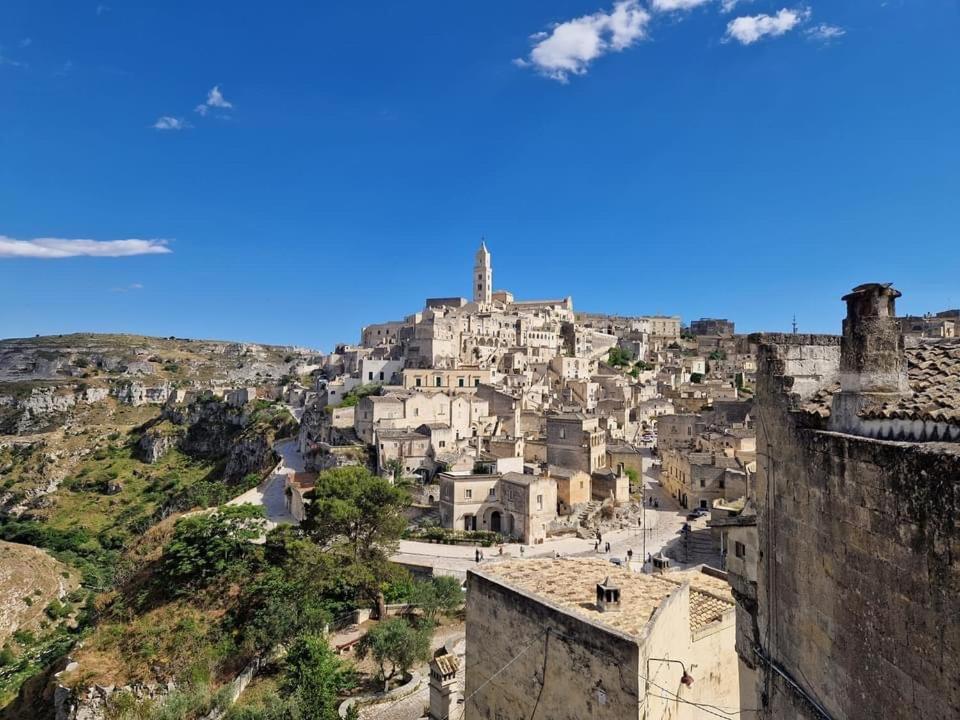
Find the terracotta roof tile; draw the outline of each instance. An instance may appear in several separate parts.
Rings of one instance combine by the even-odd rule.
[[[895,403],[886,403],[863,413],[863,417],[873,419],[921,420],[956,424],[960,423],[960,338],[922,340],[920,345],[906,349],[907,377],[911,393]],[[803,411],[825,418],[830,416],[833,394],[839,390],[838,383],[819,391],[805,401],[802,406]]]

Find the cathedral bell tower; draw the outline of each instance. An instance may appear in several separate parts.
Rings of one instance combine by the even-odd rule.
[[[492,270],[491,255],[486,246],[483,240],[476,254],[473,275],[473,300],[478,303],[489,304],[492,300]]]

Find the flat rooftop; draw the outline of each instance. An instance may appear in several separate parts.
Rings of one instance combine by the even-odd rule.
[[[584,558],[562,558],[558,559],[534,559],[487,563],[472,571],[558,606],[570,613],[638,639],[657,608],[683,583],[690,581],[690,630],[697,630],[719,620],[735,607],[732,594],[726,582],[697,570],[669,572],[663,575],[647,575],[616,566],[604,559]],[[621,589],[621,611],[602,613],[595,608],[596,584],[608,579]]]

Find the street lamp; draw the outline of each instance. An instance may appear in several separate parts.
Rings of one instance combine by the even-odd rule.
[[[692,686],[694,679],[688,672],[684,663],[680,660],[664,658],[646,658],[647,675],[649,676],[649,665],[651,661],[680,664],[682,669],[682,674],[680,680],[681,683],[688,687]],[[693,664],[691,668],[695,667]]]

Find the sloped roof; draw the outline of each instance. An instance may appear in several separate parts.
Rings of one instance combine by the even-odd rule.
[[[924,339],[916,346],[907,348],[905,352],[907,363],[907,379],[911,393],[894,402],[868,408],[860,415],[867,419],[885,419],[918,420],[960,424],[960,338],[945,339]],[[834,384],[817,392],[803,404],[802,409],[809,413],[825,418],[830,416],[833,395],[840,389],[838,384]]]

